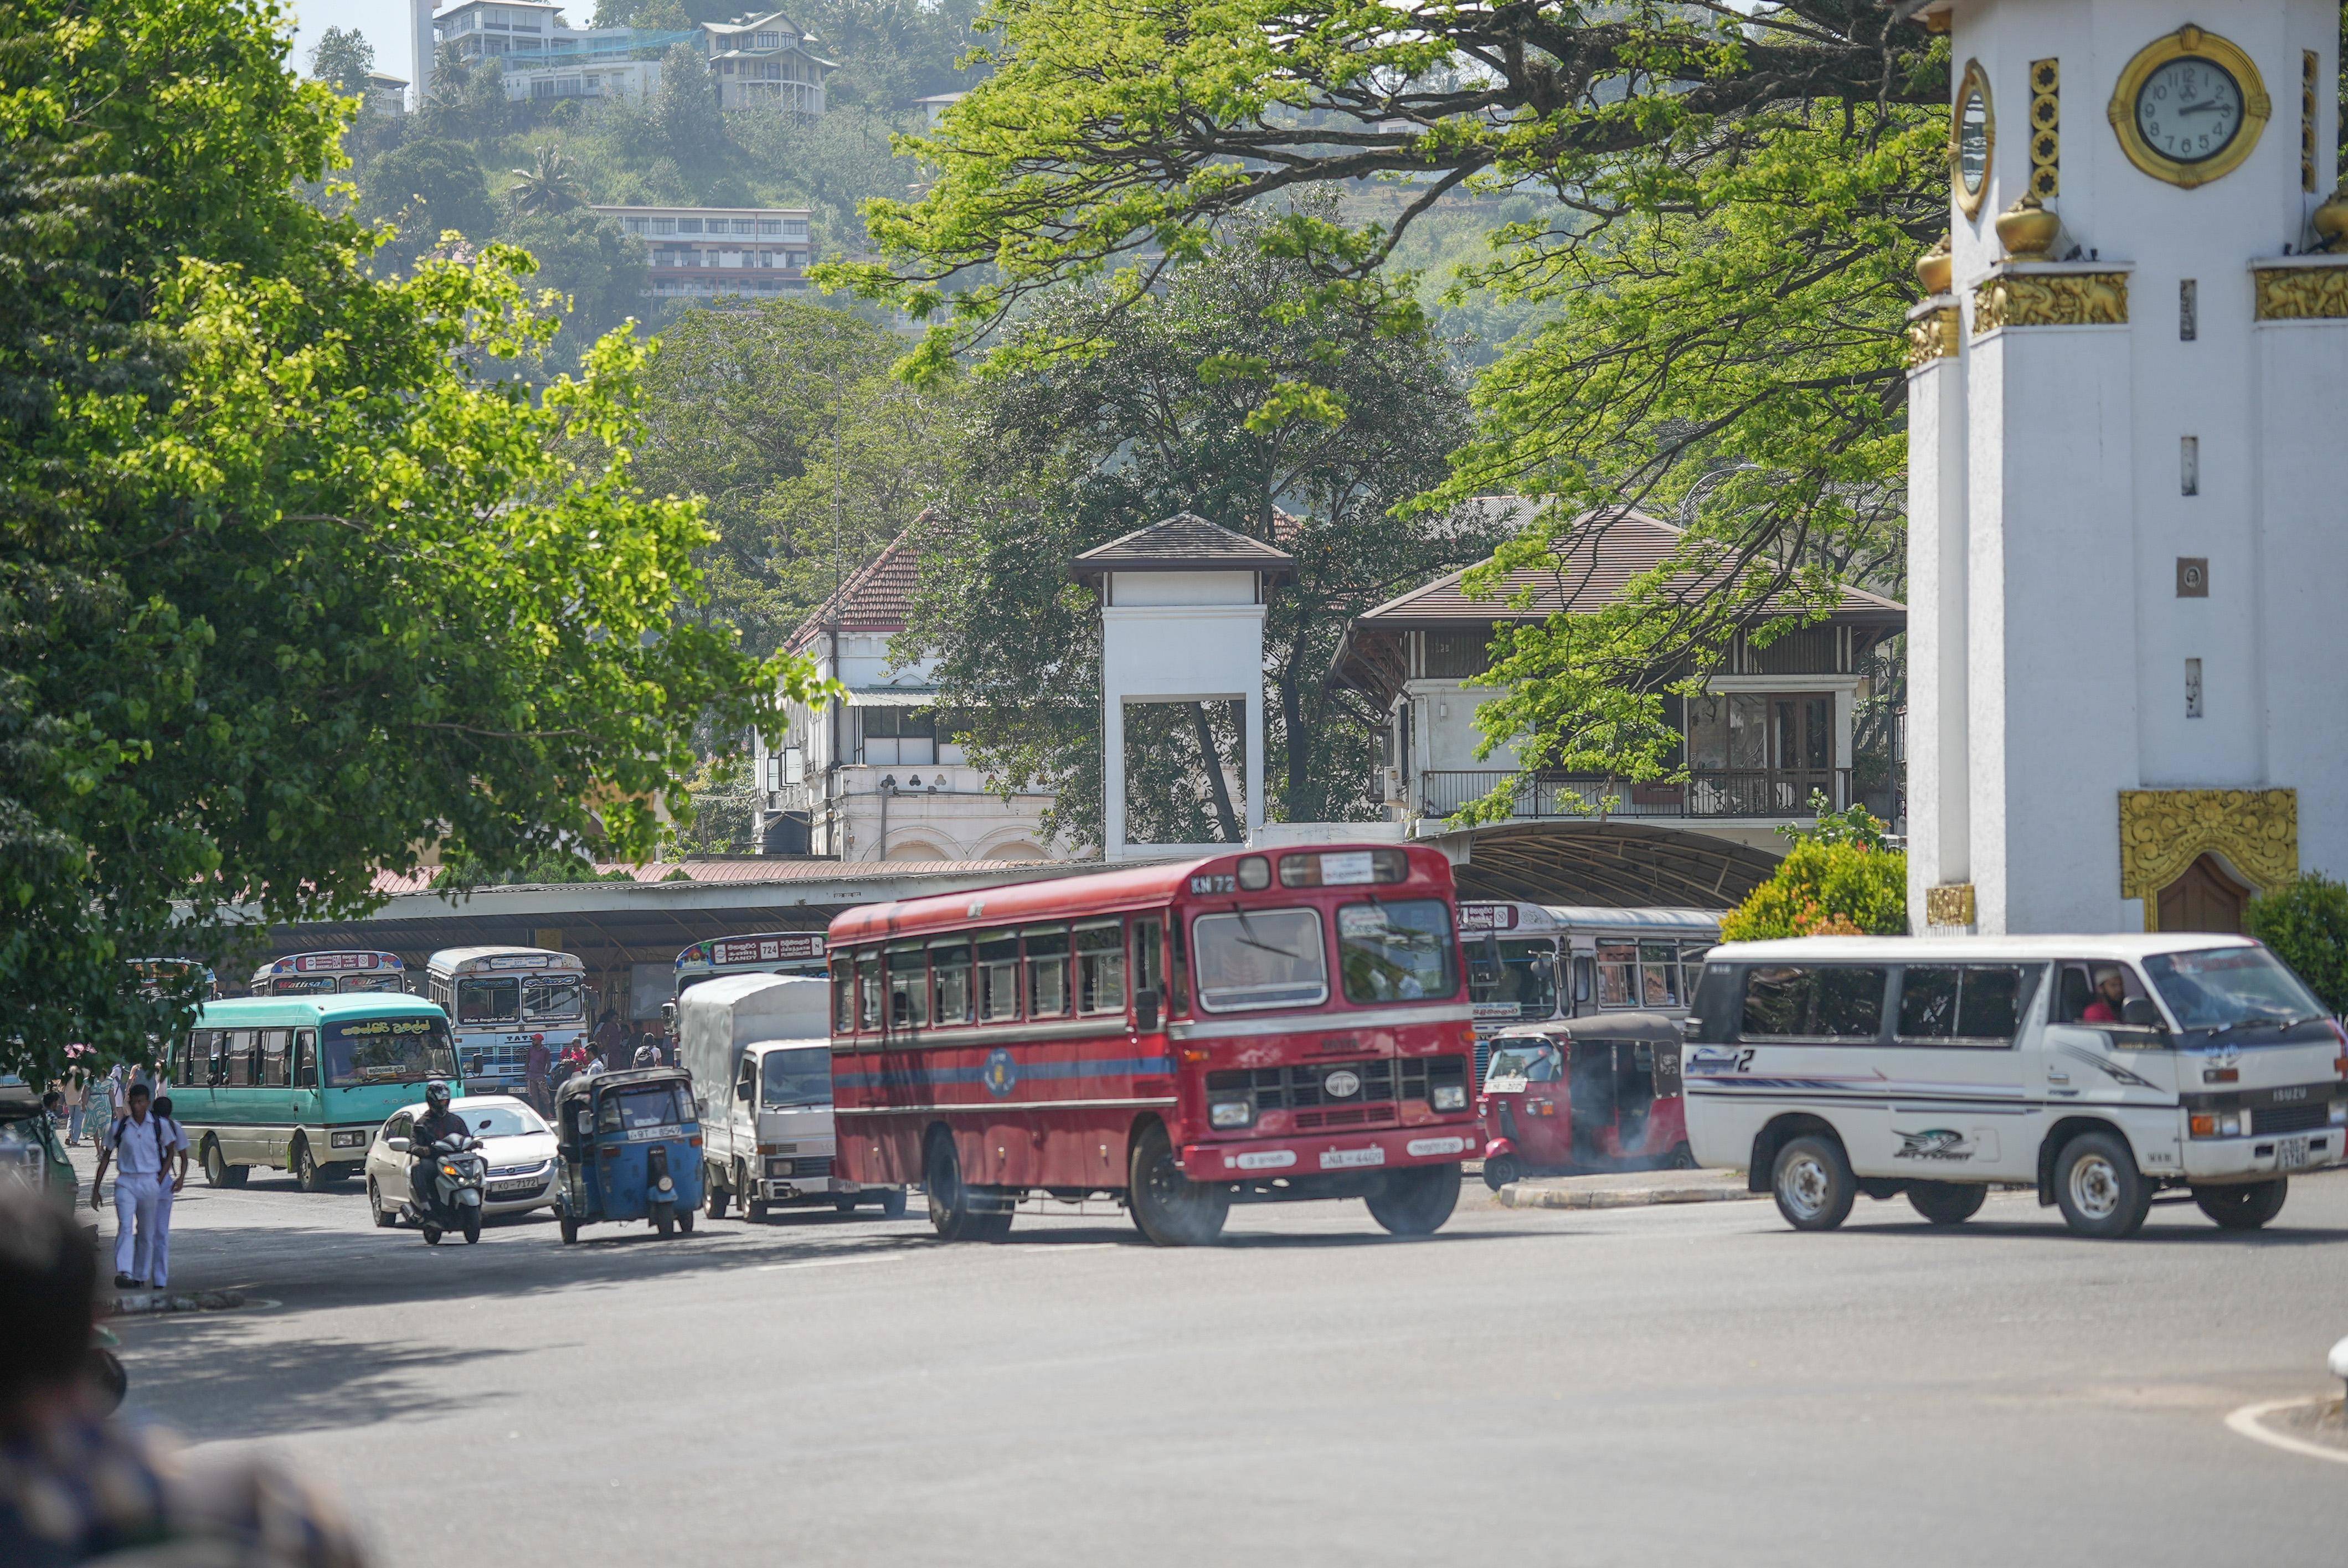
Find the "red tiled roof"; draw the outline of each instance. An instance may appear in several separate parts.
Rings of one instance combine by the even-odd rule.
[[[701,885],[755,885],[872,877],[973,875],[1026,868],[1036,863],[1023,861],[906,861],[862,862],[745,856],[702,857],[634,865],[597,863],[598,873],[625,872],[635,884],[663,883],[673,879]],[[409,873],[377,871],[372,887],[378,896],[392,897],[429,892],[440,875],[441,867],[428,866]]]
[[[1469,599],[1463,588],[1464,569],[1395,598],[1355,619],[1357,629],[1398,629],[1408,626],[1485,626],[1496,621],[1539,621],[1561,610],[1593,611],[1622,600],[1632,579],[1660,566],[1680,542],[1681,529],[1635,510],[1601,520],[1585,517],[1558,540],[1554,569],[1529,568],[1510,572],[1491,598]],[[1903,622],[1906,610],[1898,601],[1857,589],[1845,589],[1837,616],[1842,618]],[[1529,604],[1518,609],[1512,601],[1530,589]],[[1708,577],[1691,586],[1709,586],[1716,578]]]
[[[919,557],[910,528],[891,543],[876,559],[847,579],[839,590],[798,625],[785,644],[789,651],[799,651],[832,625],[835,612],[842,630],[892,633],[905,629],[911,599],[919,582]]]

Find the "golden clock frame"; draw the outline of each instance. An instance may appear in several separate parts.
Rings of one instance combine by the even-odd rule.
[[[1994,167],[1996,128],[1994,100],[1986,71],[1977,58],[1969,60],[1952,106],[1948,147],[1952,198],[1969,222],[1977,220],[1987,197]],[[1981,185],[1977,190],[1968,191],[1963,180],[1961,141],[1964,107],[1970,95],[1977,91],[1983,106],[1985,144]]]
[[[2138,169],[2157,179],[2189,190],[2218,179],[2245,162],[2256,147],[2271,115],[2272,103],[2252,58],[2231,42],[2190,24],[2156,40],[2140,50],[2122,71],[2108,107],[2108,118],[2128,159]],[[2205,59],[2229,71],[2243,93],[2243,121],[2231,143],[2217,156],[2194,164],[2169,159],[2147,142],[2137,124],[2135,108],[2137,94],[2155,69],[2171,61],[2188,57]]]

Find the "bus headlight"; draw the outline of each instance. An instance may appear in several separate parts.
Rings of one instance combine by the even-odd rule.
[[[1243,1128],[1251,1124],[1253,1112],[1252,1102],[1246,1100],[1214,1102],[1210,1106],[1210,1125],[1217,1129],[1230,1129]]]
[[[1433,1087],[1431,1093],[1431,1104],[1433,1109],[1439,1112],[1454,1112],[1465,1109],[1467,1092],[1464,1084],[1439,1084]]]

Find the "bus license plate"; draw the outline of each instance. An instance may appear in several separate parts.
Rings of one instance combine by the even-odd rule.
[[[1384,1165],[1385,1156],[1384,1147],[1373,1146],[1368,1148],[1345,1150],[1331,1150],[1323,1152],[1320,1158],[1320,1166],[1325,1170]]]
[[[2275,1168],[2279,1171],[2302,1168],[2311,1162],[2310,1138],[2303,1136],[2280,1138],[2275,1145]]]

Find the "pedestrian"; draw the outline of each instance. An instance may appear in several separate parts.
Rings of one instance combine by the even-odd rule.
[[[9,1330],[0,1337],[0,1562],[44,1565],[121,1561],[257,1564],[279,1568],[355,1568],[362,1561],[353,1533],[334,1501],[268,1457],[218,1453],[180,1454],[166,1434],[108,1418],[99,1402],[88,1364],[99,1303],[96,1242],[70,1214],[14,1184],[0,1184],[0,1320]]]
[[[626,1065],[629,1050],[623,1031],[618,1022],[615,1009],[606,1009],[592,1037],[593,1054],[603,1061],[607,1069],[617,1070]]]
[[[89,1074],[77,1065],[67,1072],[66,1094],[68,1118],[67,1143],[70,1147],[80,1143],[88,1115],[90,1098]]]
[[[103,1144],[114,1119],[115,1095],[115,1080],[111,1072],[92,1073],[89,1082],[88,1104],[85,1118],[85,1131],[93,1144]]]
[[[158,1291],[168,1287],[169,1246],[175,1197],[183,1190],[189,1172],[189,1141],[183,1128],[175,1120],[173,1100],[167,1094],[154,1098],[151,1115],[159,1124],[165,1165],[159,1189],[148,1283]]]
[[[536,1034],[525,1058],[525,1092],[527,1100],[542,1115],[551,1115],[551,1107],[549,1088],[549,1078],[552,1062],[552,1054],[546,1044],[542,1034]]]
[[[149,1092],[143,1084],[132,1087],[127,1097],[128,1112],[101,1141],[89,1203],[94,1211],[101,1206],[100,1192],[109,1163],[117,1169],[114,1200],[118,1228],[114,1283],[118,1289],[143,1288],[152,1266],[151,1255],[160,1192],[164,1180],[165,1156],[161,1126],[149,1113]]]

